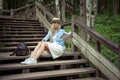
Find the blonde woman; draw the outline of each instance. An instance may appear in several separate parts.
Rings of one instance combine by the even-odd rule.
[[[61,56],[61,54],[62,56],[65,49],[64,39],[63,41],[62,37],[65,32],[64,30],[59,27],[61,27],[60,23],[60,19],[58,18],[53,18],[52,21],[53,22],[51,26],[51,28],[48,32],[46,36],[44,37],[42,41],[38,43],[33,52],[30,56],[30,57],[26,59],[22,62],[20,63],[23,64],[36,64],[37,63],[37,59],[45,52],[43,51],[46,51],[51,54],[52,58],[55,59]],[[50,39],[50,40],[48,43],[47,41]]]

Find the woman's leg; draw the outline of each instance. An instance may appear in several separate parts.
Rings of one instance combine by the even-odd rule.
[[[39,51],[36,51],[37,53],[29,58],[32,58],[36,60],[38,59],[45,50],[49,51],[48,45],[47,42],[42,42],[42,43],[39,49],[35,49]]]
[[[30,56],[30,58],[34,57],[37,53],[41,46],[42,42],[39,42],[35,48],[33,52]]]

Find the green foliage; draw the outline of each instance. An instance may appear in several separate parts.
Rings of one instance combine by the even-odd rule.
[[[117,43],[120,43],[120,16],[116,16],[116,17],[104,15],[99,15],[96,20],[95,25],[95,29],[98,33],[99,32],[106,37],[111,40]]]
[[[116,43],[120,44],[120,15],[116,16],[117,17],[111,16],[109,16],[105,14],[106,15],[101,14],[103,15],[98,15],[96,19],[95,26],[95,30],[100,33],[107,38],[111,40],[115,43]],[[108,49],[103,46],[102,47],[102,51],[103,55],[104,55],[116,65],[118,65],[118,59],[117,55]]]

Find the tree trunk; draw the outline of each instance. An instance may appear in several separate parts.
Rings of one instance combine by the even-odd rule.
[[[0,14],[2,14],[1,10],[3,9],[3,0],[0,0]]]
[[[87,26],[91,28],[93,28],[95,19],[97,14],[97,0],[86,0],[86,11],[87,9],[86,15],[87,19],[86,17],[87,21],[86,19],[87,23]]]
[[[4,9],[3,8],[3,0],[0,0],[0,10]]]
[[[65,22],[65,17],[66,5],[66,1],[64,0],[62,0],[61,7],[61,14],[62,16],[61,17],[63,22]]]
[[[95,19],[97,14],[97,0],[86,0],[86,11],[87,9],[86,16],[86,22],[88,27],[93,28],[94,26]],[[90,40],[90,36],[88,34],[87,39],[88,42]]]
[[[58,15],[56,15],[59,19],[60,17],[60,7],[59,3],[60,1],[59,0],[55,0],[56,10],[56,14]]]
[[[118,0],[113,0],[113,11],[115,17],[118,13]]]
[[[80,22],[82,25],[86,26],[86,0],[79,0],[80,2]],[[87,38],[87,34],[85,33],[86,32],[81,29],[81,36],[86,42]]]

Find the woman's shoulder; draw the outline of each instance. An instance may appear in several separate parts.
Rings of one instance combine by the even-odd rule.
[[[65,32],[64,29],[59,29],[60,32]]]

